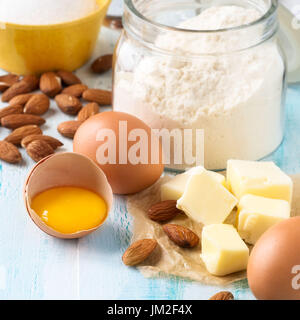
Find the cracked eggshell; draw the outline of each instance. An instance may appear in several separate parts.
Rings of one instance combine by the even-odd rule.
[[[113,203],[113,195],[112,190],[104,173],[92,160],[80,154],[66,152],[68,153],[60,153],[48,156],[36,164],[30,172],[26,180],[24,188],[24,196],[25,206],[30,217],[39,228],[46,233],[57,238],[70,239],[80,238],[87,235],[100,227],[106,219],[98,226],[95,228],[70,234],[59,233],[45,224],[42,220],[30,206],[33,198],[38,194],[53,187],[66,186],[73,186],[85,188],[95,192],[104,198],[107,204],[107,218]]]

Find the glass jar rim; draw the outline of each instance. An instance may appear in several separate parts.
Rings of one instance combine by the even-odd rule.
[[[143,15],[136,7],[133,2],[135,0],[123,0],[128,10],[137,17],[147,23],[154,26],[154,27],[168,31],[173,31],[189,33],[203,34],[208,33],[212,34],[217,33],[221,33],[234,31],[238,31],[256,26],[272,17],[277,12],[278,6],[278,0],[271,0],[270,6],[266,12],[259,18],[250,23],[239,26],[226,28],[205,30],[189,29],[165,25],[158,22],[152,20]]]

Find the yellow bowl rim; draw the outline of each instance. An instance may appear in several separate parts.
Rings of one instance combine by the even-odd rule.
[[[84,17],[67,22],[57,23],[58,24],[40,25],[25,25],[12,23],[8,22],[4,22],[0,21],[0,30],[4,30],[4,32],[6,28],[16,29],[31,30],[41,30],[54,29],[64,27],[68,27],[74,25],[80,24],[89,20],[90,20],[95,17],[102,12],[102,10],[112,1],[110,0],[101,0],[102,3],[100,5],[100,0],[96,0],[99,8],[93,12]],[[1,25],[3,25],[6,27],[1,27]]]

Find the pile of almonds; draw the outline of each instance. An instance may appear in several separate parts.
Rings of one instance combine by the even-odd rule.
[[[124,264],[129,266],[133,266],[139,264],[148,258],[152,253],[157,246],[157,241],[154,239],[142,239],[132,244],[125,252],[122,258]],[[175,224],[165,224],[161,227],[171,241],[180,247],[185,248],[193,248],[199,245],[199,237],[191,230],[183,226]],[[179,214],[184,214],[182,210],[177,209],[176,205],[176,201],[172,200],[166,200],[153,205],[148,211],[148,217],[152,220],[159,223],[163,223],[173,219]]]
[[[49,109],[50,105],[50,99],[54,99],[59,109],[63,112],[69,115],[78,116],[73,120],[60,123],[57,128],[58,132],[62,135],[69,138],[73,138],[77,130],[82,123],[90,117],[98,113],[100,106],[108,105],[112,105],[112,92],[100,89],[91,89],[84,85],[76,75],[67,71],[62,70],[55,72],[47,72],[42,74],[40,78],[34,75],[29,75],[21,77],[13,74],[8,74],[0,77],[0,91],[2,94],[1,100],[9,104],[0,110],[0,122],[3,127],[13,130],[3,141],[0,141],[0,159],[9,163],[19,163],[22,159],[18,146],[25,148],[28,154],[34,161],[38,162],[43,158],[54,153],[57,148],[63,145],[60,141],[52,137],[44,135],[40,128],[46,121],[41,116],[45,114]],[[95,60],[91,66],[92,71],[99,74],[103,73],[111,69],[112,65],[112,55],[104,55]],[[81,99],[88,103],[84,106]],[[38,89],[42,93],[35,93]]]

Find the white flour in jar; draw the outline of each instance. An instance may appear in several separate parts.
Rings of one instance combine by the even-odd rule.
[[[194,59],[190,62],[182,61],[171,56],[146,56],[137,64],[132,72],[124,71],[126,66],[115,72],[114,97],[114,110],[132,113],[140,118],[153,128],[182,128],[205,129],[205,166],[209,169],[222,169],[226,167],[227,159],[233,158],[254,160],[261,158],[272,152],[280,143],[283,137],[282,120],[282,99],[284,64],[276,44],[272,41],[235,54],[212,56],[206,58]],[[245,33],[245,38],[231,34],[222,37],[216,34],[206,35],[199,38],[198,35],[166,33],[156,39],[157,45],[182,55],[186,52],[197,53],[200,49],[207,53],[218,51],[225,52],[248,40]],[[219,6],[210,8],[181,24],[180,28],[203,30],[228,28],[247,24],[258,19],[261,15],[258,11],[235,6]],[[124,62],[119,58],[120,66]]]
[[[84,17],[91,13],[97,9],[97,4],[95,0],[0,0],[0,22],[6,22],[27,25],[45,25],[54,24],[71,21]]]

